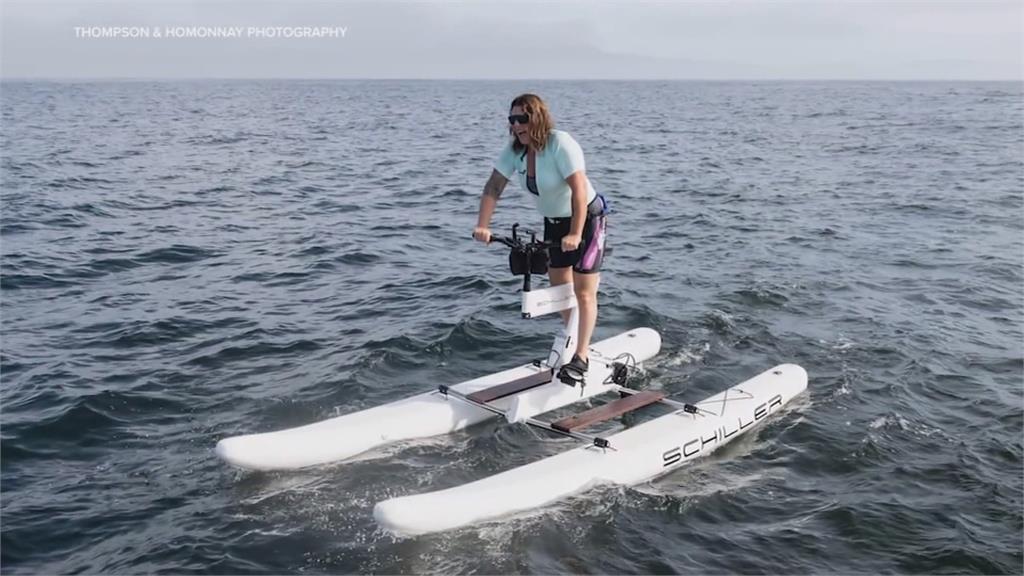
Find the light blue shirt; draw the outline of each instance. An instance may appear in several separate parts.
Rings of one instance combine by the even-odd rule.
[[[552,130],[547,143],[543,150],[536,154],[535,162],[537,194],[536,201],[538,209],[543,216],[551,218],[572,217],[571,190],[565,179],[576,172],[585,170],[584,154],[579,144],[566,131]],[[527,157],[524,151],[514,151],[511,139],[505,146],[495,162],[494,168],[508,180],[516,180],[524,191],[528,191],[527,184]],[[587,178],[587,204],[595,198],[596,192]]]

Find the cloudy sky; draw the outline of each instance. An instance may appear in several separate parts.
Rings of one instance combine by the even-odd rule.
[[[5,78],[550,78],[842,79],[1024,79],[1024,1],[957,1],[945,0],[866,1],[856,0],[648,2],[636,1],[391,1],[218,0],[96,1],[5,0],[0,8],[0,74]],[[118,26],[163,31],[170,27],[339,27],[345,28],[344,38],[153,38],[82,38],[75,29]]]

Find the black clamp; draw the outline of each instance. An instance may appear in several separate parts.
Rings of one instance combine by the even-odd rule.
[[[616,362],[612,364],[612,371],[611,378],[614,383],[621,386],[625,386],[628,379],[628,367],[623,363]]]

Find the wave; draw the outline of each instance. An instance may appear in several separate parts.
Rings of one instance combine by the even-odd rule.
[[[216,257],[221,254],[217,251],[196,246],[179,244],[150,250],[137,254],[134,259],[141,263],[174,264],[192,263]]]
[[[307,339],[298,339],[284,342],[257,342],[248,344],[224,346],[215,352],[201,354],[193,357],[186,362],[189,364],[196,365],[211,369],[218,368],[231,364],[253,359],[260,359],[270,357],[301,357],[307,354],[323,349],[324,345],[319,341]]]

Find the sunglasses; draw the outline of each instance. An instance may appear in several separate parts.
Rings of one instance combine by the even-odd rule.
[[[523,124],[529,124],[529,116],[525,114],[521,114],[519,115],[509,115],[508,118],[510,125],[515,125],[516,123]]]

